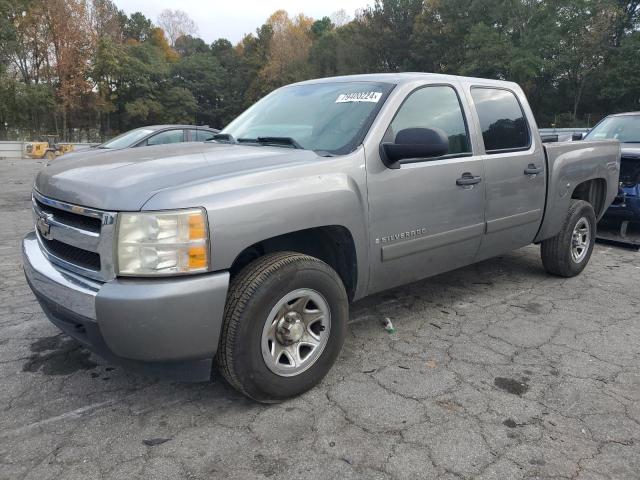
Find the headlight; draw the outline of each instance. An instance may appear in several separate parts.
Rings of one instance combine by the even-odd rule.
[[[117,269],[119,275],[136,276],[172,275],[207,271],[209,267],[208,240],[208,232],[206,214],[203,209],[149,212],[123,213],[118,214]]]

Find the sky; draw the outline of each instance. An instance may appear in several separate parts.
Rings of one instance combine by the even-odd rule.
[[[255,32],[275,10],[284,9],[292,16],[302,13],[315,19],[330,15],[337,10],[344,9],[349,16],[353,18],[355,10],[374,3],[374,0],[228,0],[182,0],[178,2],[167,0],[115,0],[114,3],[128,14],[140,11],[155,23],[160,12],[166,8],[183,10],[198,24],[199,36],[209,44],[219,38],[226,38],[233,43],[240,41],[245,34]]]

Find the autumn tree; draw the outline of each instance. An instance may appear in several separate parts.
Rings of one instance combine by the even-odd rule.
[[[3,42],[5,53],[4,55],[8,63],[12,65],[20,76],[24,84],[37,84],[44,80],[46,75],[45,68],[49,62],[49,33],[47,27],[42,21],[43,10],[41,2],[19,1],[19,2],[5,2],[6,9],[4,17],[10,30],[3,29],[6,33],[6,43]]]
[[[181,36],[197,34],[198,30],[196,23],[189,17],[187,13],[178,9],[174,10],[166,9],[159,14],[157,21],[159,27],[163,29],[168,39],[171,46],[174,46],[176,42]]]
[[[309,54],[312,44],[312,35],[311,28],[314,20],[301,14],[291,19],[285,10],[279,10],[270,16],[266,23],[270,28],[272,32],[268,47],[267,62],[261,70],[261,79],[272,88],[306,78],[310,72],[308,62]]]
[[[46,21],[51,48],[53,53],[52,64],[53,75],[60,104],[62,121],[61,129],[63,136],[67,136],[67,129],[68,115],[75,109],[80,107],[82,98],[91,93],[91,84],[87,75],[90,69],[89,61],[92,53],[94,37],[91,22],[89,6],[85,0],[46,0],[41,3],[43,15],[42,20]]]
[[[236,44],[221,38],[210,44],[196,35],[195,23],[181,11],[164,11],[156,25],[142,13],[125,14],[110,0],[0,0],[0,138],[58,132],[67,135],[81,131],[106,137],[149,123],[196,122],[222,127],[256,100],[283,84],[316,77],[375,72],[428,71],[512,80],[523,86],[540,125],[572,126],[585,123],[586,114],[593,122],[607,113],[636,109],[640,103],[640,0],[363,0],[363,6],[352,18],[343,10],[319,19],[278,11]]]

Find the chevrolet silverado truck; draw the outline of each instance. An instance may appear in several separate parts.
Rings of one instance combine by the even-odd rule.
[[[541,245],[542,266],[551,274],[569,278],[582,272],[591,257],[597,221],[617,195],[621,146],[614,140],[543,144],[527,100],[518,85],[509,82],[431,74],[407,73],[337,77],[303,82],[277,89],[248,109],[209,142],[160,146],[119,151],[92,158],[59,159],[37,173],[32,198],[36,229],[23,240],[25,276],[48,318],[58,327],[108,361],[155,374],[192,381],[209,381],[217,370],[236,389],[259,402],[277,402],[310,389],[323,378],[337,358],[346,336],[350,302],[371,294],[468,265],[534,243]]]

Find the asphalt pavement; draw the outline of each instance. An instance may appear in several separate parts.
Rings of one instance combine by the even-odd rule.
[[[43,164],[32,159],[0,162],[0,479],[368,479],[518,479],[522,478],[589,479],[640,479],[640,252],[599,244],[584,274],[570,280],[551,277],[542,269],[538,247],[531,246],[498,258],[365,299],[352,306],[349,331],[341,357],[319,387],[298,398],[272,407],[252,403],[219,381],[208,384],[184,384],[140,376],[101,361],[49,324],[26,284],[21,267],[20,240],[31,228],[30,193],[33,177]],[[386,332],[381,321],[389,316],[397,332]]]

